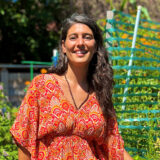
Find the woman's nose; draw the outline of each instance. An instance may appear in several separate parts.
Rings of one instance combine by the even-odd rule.
[[[84,39],[80,37],[77,39],[77,45],[80,46],[84,46]]]

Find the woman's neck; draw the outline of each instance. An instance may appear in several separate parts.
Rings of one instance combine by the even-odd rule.
[[[87,67],[85,66],[81,66],[75,67],[69,64],[68,67],[67,71],[66,72],[66,76],[69,81],[73,84],[75,85],[79,85],[82,86],[82,87],[87,85],[88,87],[87,77],[88,69],[88,65]]]

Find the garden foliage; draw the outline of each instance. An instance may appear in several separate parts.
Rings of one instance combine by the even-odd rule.
[[[10,127],[11,127],[16,116],[17,110],[17,108],[11,106],[11,105],[8,100],[8,98],[9,97],[5,96],[3,88],[3,84],[0,83],[0,160],[13,160],[18,159],[17,154],[17,148],[13,141],[13,140],[9,131]]]
[[[70,10],[70,3],[66,0],[0,0],[0,21],[1,19],[0,28],[0,46],[1,56],[0,63],[21,63],[22,60],[51,61],[52,54],[52,50],[58,46],[59,37],[60,33],[60,25],[62,21],[74,11],[74,6],[72,6],[72,10]]]
[[[116,109],[119,126],[122,136],[125,142],[125,147],[131,155],[136,155],[134,159],[144,159],[142,157],[149,159],[158,160],[160,155],[159,156],[160,145],[159,141],[160,135],[160,72],[160,40],[160,23],[153,22],[141,19],[138,30],[136,45],[135,49],[131,49],[135,21],[135,17],[122,13],[123,12],[114,11],[114,18],[106,21],[113,26],[106,32],[111,36],[106,39],[106,41],[110,46],[108,49],[110,56],[111,61],[114,71],[114,78],[115,82],[113,98],[114,105]],[[127,65],[132,58],[132,66]],[[132,73],[128,76],[127,76],[129,69]],[[133,52],[133,58],[130,57]],[[123,92],[127,88],[127,92]]]

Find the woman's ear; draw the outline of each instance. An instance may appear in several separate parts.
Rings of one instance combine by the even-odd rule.
[[[62,48],[62,52],[65,53],[66,53],[65,42],[63,39],[61,44],[62,46],[61,45]]]

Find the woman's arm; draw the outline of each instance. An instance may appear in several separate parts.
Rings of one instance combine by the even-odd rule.
[[[27,150],[23,147],[20,145],[18,145],[18,160],[31,160],[30,156],[31,158],[31,156],[29,152],[27,151],[29,150]]]
[[[130,156],[126,150],[124,150],[124,160],[132,160],[134,159]]]

